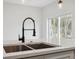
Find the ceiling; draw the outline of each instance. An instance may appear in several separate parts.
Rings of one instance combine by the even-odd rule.
[[[53,2],[54,1],[56,0],[2,0],[5,2],[17,4],[20,4],[30,6],[39,7],[43,7]]]

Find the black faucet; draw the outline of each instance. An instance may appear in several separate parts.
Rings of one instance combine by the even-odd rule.
[[[19,34],[19,41],[22,41],[23,44],[25,42],[24,31],[25,30],[33,30],[33,36],[36,36],[35,27],[35,21],[32,19],[34,18],[28,17],[23,21],[22,28],[22,37],[21,39]],[[24,29],[24,24],[27,19],[33,20],[32,21],[34,25],[34,28],[32,29]]]

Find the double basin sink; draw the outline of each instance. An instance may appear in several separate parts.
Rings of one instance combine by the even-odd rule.
[[[37,43],[33,44],[27,44],[21,45],[17,45],[5,46],[3,47],[6,53],[18,52],[22,51],[35,50],[40,49],[53,48],[57,46],[55,45],[51,45],[43,43]]]

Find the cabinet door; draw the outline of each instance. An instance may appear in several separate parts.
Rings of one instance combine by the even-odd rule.
[[[67,52],[63,52],[52,54],[47,55],[46,54],[45,59],[74,59],[74,55],[73,51],[69,51]]]
[[[22,59],[44,59],[43,56],[38,56],[34,57],[24,58]]]

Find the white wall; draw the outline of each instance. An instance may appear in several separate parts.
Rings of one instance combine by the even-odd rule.
[[[36,30],[37,36],[36,37],[32,37],[32,32],[26,34],[26,38],[30,40],[32,39],[32,41],[44,41],[48,42],[46,41],[50,42],[51,40],[52,43],[59,44],[59,40],[53,39],[54,40],[47,39],[47,22],[48,18],[56,17],[62,15],[66,13],[72,13],[73,19],[72,24],[73,22],[73,26],[71,27],[73,27],[72,31],[73,37],[72,35],[73,39],[71,40],[65,40],[61,39],[61,44],[64,45],[73,45],[74,43],[74,39],[75,33],[74,32],[75,28],[74,24],[75,26],[74,22],[75,24],[75,20],[74,17],[75,19],[74,15],[75,17],[74,11],[75,7],[74,9],[74,0],[64,0],[63,8],[61,9],[60,10],[57,6],[57,1],[54,2],[42,8],[37,8],[28,6],[24,6],[16,4],[4,3],[4,8],[3,6],[4,10],[4,14],[3,12],[4,16],[3,14],[4,18],[4,25],[3,23],[4,29],[4,33],[3,31],[4,37],[3,36],[4,40],[4,43],[6,43],[10,41],[18,41],[18,35],[19,33],[21,37],[22,31],[22,23],[25,18],[29,16],[33,18],[35,20],[36,24]],[[32,23],[29,22],[31,21],[26,21],[29,23],[26,23],[26,27],[31,28],[32,28]],[[38,39],[40,40],[37,40]],[[67,44],[64,44],[65,43]]]
[[[41,21],[40,23],[41,19],[41,9],[39,8],[32,7],[28,6],[24,6],[16,4],[4,3],[4,7],[3,5],[4,11],[3,9],[4,13],[3,11],[4,16],[3,14],[4,18],[3,16],[4,20],[3,19],[4,24],[3,22],[4,33],[3,31],[4,35],[3,39],[4,43],[8,43],[9,42],[10,44],[10,41],[16,41],[14,42],[18,41],[18,36],[19,34],[21,38],[22,32],[22,24],[24,19],[28,17],[32,17],[35,21],[36,25],[36,37],[33,37],[32,34],[33,31],[29,32],[30,31],[25,31],[29,33],[24,35],[27,37],[26,38],[26,39],[30,39],[31,40],[32,38],[32,41],[40,41],[40,31]],[[26,25],[25,23],[26,26],[24,27],[28,28],[32,28],[33,27],[33,23],[30,21],[26,21]]]
[[[75,24],[74,24],[75,22],[74,21],[75,21],[75,17],[74,17],[75,16],[74,9],[75,9],[75,4],[74,4],[75,3],[74,0],[63,0],[63,6],[62,9],[59,9],[57,5],[57,1],[53,2],[52,4],[50,4],[49,5],[43,8],[43,21],[42,24],[43,26],[42,27],[43,28],[43,31],[42,31],[42,37],[43,37],[43,39],[45,39],[44,41],[51,41],[52,43],[59,44],[59,40],[56,40],[56,39],[52,39],[53,40],[47,39],[47,20],[48,20],[48,18],[57,17],[58,16],[66,14],[66,13],[72,13],[73,20],[72,23],[73,23],[73,26],[72,26],[73,29],[72,30],[73,33],[72,33],[73,36],[72,35],[73,39],[70,40],[63,40],[63,39],[61,39],[61,43],[62,45],[73,45],[74,44],[74,36],[75,36],[75,33],[74,34],[75,26],[74,26]],[[46,39],[47,39],[47,40]]]

